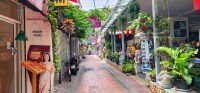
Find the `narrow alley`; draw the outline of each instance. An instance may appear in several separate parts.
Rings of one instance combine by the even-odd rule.
[[[80,70],[79,70],[77,75],[76,76],[72,76],[72,82],[67,81],[63,81],[62,84],[56,86],[57,92],[55,93],[148,93],[148,88],[144,86],[141,85],[128,76],[118,71],[112,67],[110,65],[106,64],[104,60],[102,60],[95,55],[87,55],[86,57],[80,65]]]

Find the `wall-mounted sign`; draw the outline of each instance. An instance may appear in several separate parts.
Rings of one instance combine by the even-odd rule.
[[[68,0],[54,0],[54,6],[68,6]]]
[[[33,37],[42,37],[42,30],[33,30],[32,33],[33,33]]]
[[[200,0],[193,0],[194,6],[194,10],[196,10],[200,11]]]
[[[42,57],[45,52],[50,52],[50,46],[36,45],[30,45],[28,52],[28,60],[31,61],[36,62],[34,61],[39,62],[43,61],[42,60]]]

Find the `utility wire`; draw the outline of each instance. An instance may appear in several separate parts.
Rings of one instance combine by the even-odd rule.
[[[96,7],[95,0],[93,0],[95,11],[96,9]]]

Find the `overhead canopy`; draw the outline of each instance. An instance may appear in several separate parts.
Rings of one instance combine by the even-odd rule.
[[[169,1],[165,4],[168,4],[168,7],[164,7],[165,3],[161,2],[160,3],[158,9],[158,14],[163,16],[178,17],[183,17],[192,15],[196,15],[200,16],[200,12],[194,10],[194,0],[166,0]],[[127,8],[128,3],[133,0],[119,0],[118,2],[111,13],[110,16],[106,22],[104,26],[102,26],[101,30],[99,32],[103,33],[107,31],[108,31],[109,27],[117,20],[118,16],[122,14],[123,12],[127,17],[127,12],[124,12]],[[139,3],[141,8],[140,12],[146,12],[152,15],[152,0],[137,0]],[[132,21],[129,18],[128,22]],[[117,24],[118,26],[120,25],[118,24]],[[128,23],[127,25],[129,25]]]
[[[118,2],[111,13],[108,19],[107,20],[107,21],[104,26],[103,25],[100,31],[104,33],[105,32],[106,32],[111,25],[117,20],[118,16],[122,14],[127,8],[127,6],[129,3],[130,2],[133,0],[119,0]]]

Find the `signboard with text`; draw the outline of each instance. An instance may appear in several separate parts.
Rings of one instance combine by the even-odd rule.
[[[68,6],[68,0],[54,0],[54,6]]]

